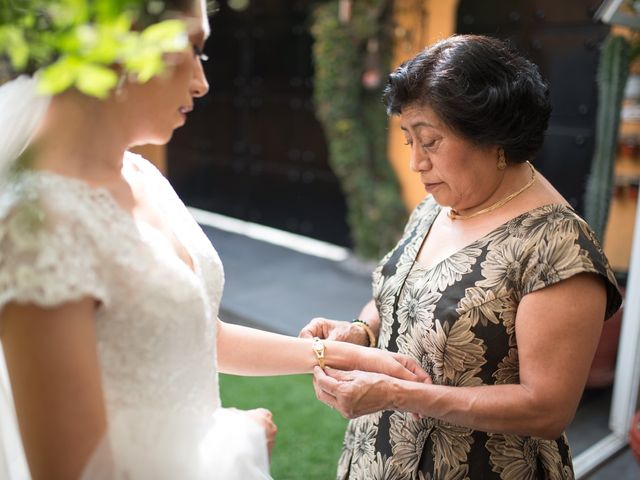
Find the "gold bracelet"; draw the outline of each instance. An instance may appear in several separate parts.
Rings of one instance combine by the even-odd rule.
[[[364,321],[360,319],[354,319],[353,318],[352,323],[365,330],[369,339],[369,347],[373,347],[377,346],[376,338],[372,330],[368,324]]]
[[[318,337],[313,337],[312,348],[317,358],[319,366],[324,370],[325,366],[325,345],[323,341]]]

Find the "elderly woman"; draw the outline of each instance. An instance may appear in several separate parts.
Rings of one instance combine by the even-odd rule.
[[[573,479],[571,455],[564,430],[574,416],[604,321],[619,307],[621,300],[613,274],[593,232],[546,179],[529,163],[541,146],[551,109],[548,88],[536,67],[496,39],[479,36],[455,36],[431,46],[398,68],[391,76],[384,96],[389,114],[398,115],[410,152],[410,167],[419,177],[429,195],[414,210],[399,243],[380,263],[373,276],[374,297],[354,323],[315,318],[300,334],[370,345],[415,357],[430,374],[433,384],[397,380],[381,374],[315,369],[315,382],[317,397],[352,420],[348,426],[338,472],[339,479]]]

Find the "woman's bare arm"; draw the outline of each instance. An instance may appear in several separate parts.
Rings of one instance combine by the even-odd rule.
[[[23,444],[33,480],[79,479],[85,465],[105,433],[106,423],[94,325],[95,300],[87,298],[80,301],[49,309],[30,305],[8,304],[0,316],[1,336],[14,398]]]

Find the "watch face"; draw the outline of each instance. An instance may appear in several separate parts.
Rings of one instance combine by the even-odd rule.
[[[319,353],[324,351],[324,345],[322,341],[318,338],[315,338],[313,341],[312,348]]]

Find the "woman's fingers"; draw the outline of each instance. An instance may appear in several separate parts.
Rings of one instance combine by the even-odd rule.
[[[363,345],[368,343],[368,338],[366,332],[359,328],[353,326],[350,322],[326,319],[321,317],[315,318],[301,330],[298,336],[301,338],[309,338],[318,337],[322,339],[346,342]]]
[[[327,376],[339,382],[345,382],[353,380],[353,371],[346,371],[335,369],[330,367],[326,367],[323,373]]]
[[[327,367],[324,372],[318,372],[318,388],[331,397],[332,406],[347,418],[355,418],[362,415],[386,409],[390,406],[390,391],[388,381],[392,380],[390,377],[376,373],[357,371],[343,371]]]
[[[336,338],[336,336],[340,337],[341,324],[348,322],[332,320],[321,317],[316,317],[309,322],[300,332],[298,336],[301,338],[309,338],[318,337],[322,339],[333,340],[341,340],[341,338]]]
[[[314,369],[314,378],[316,382],[321,390],[327,393],[331,393],[335,398],[335,392],[340,382],[329,375],[322,369],[317,365]]]
[[[392,353],[393,357],[407,370],[411,372],[416,377],[411,380],[418,381],[424,383],[432,383],[431,377],[421,366],[418,362],[408,356],[396,353]]]
[[[334,393],[335,380],[327,376],[319,366],[315,366],[313,375],[314,377],[313,384],[317,399],[334,409],[337,409],[337,400]]]
[[[409,362],[407,358],[401,358],[403,357],[392,354],[387,371],[380,372],[400,379],[410,381],[420,381],[417,373],[414,373],[415,367]]]
[[[323,324],[325,319],[321,318],[314,318],[301,330],[299,334],[299,338],[312,338],[314,337],[325,338],[324,333],[324,329]]]

